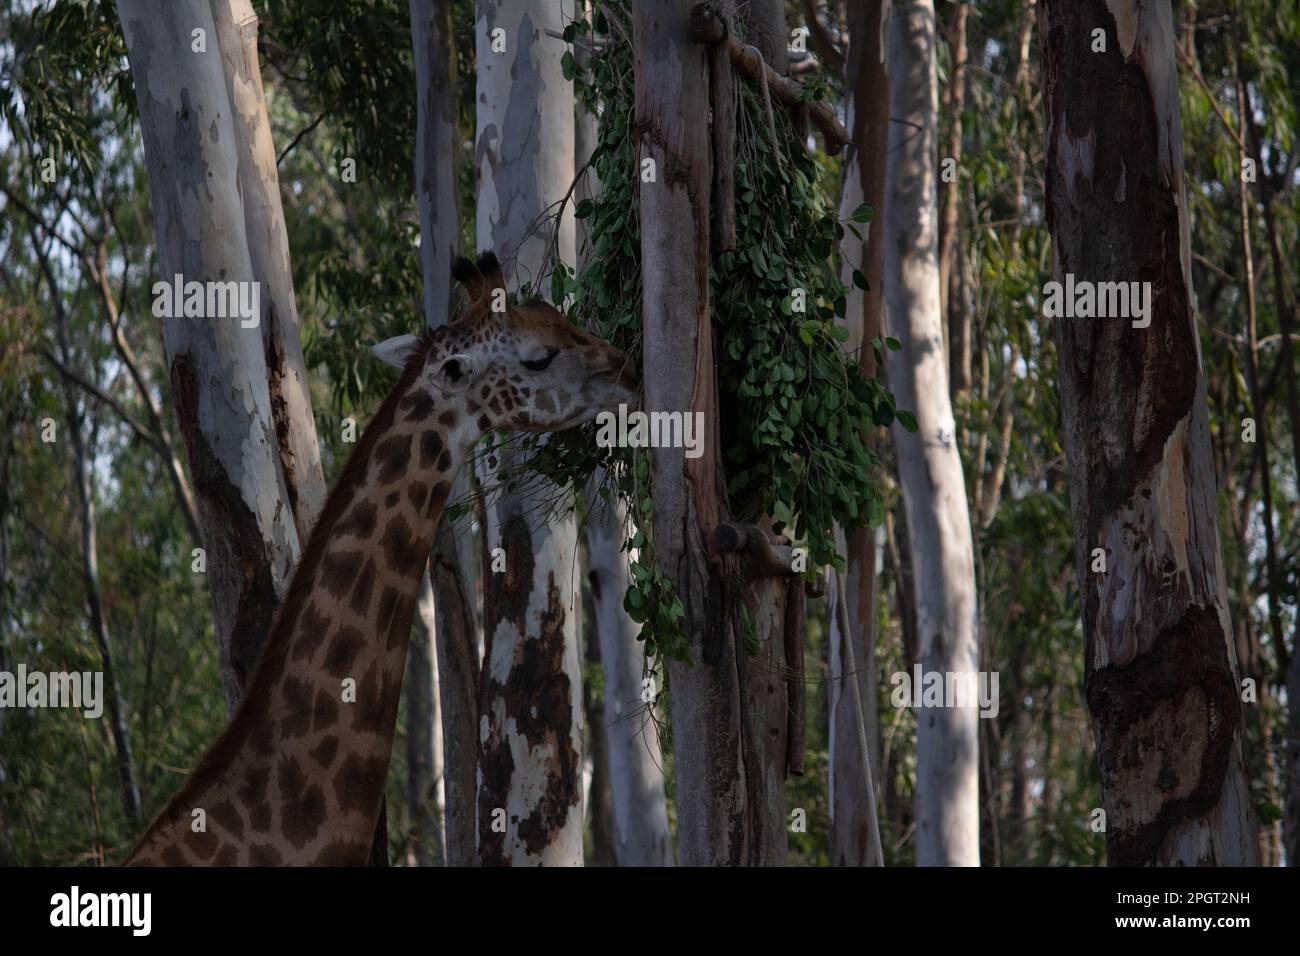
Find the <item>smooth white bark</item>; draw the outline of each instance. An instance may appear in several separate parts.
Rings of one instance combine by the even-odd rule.
[[[900,408],[914,411],[920,428],[914,435],[896,423],[892,430],[911,543],[916,591],[919,660],[925,672],[977,674],[979,665],[973,549],[963,472],[957,449],[944,352],[937,251],[936,132],[938,102],[935,57],[936,32],[933,0],[908,0],[895,6],[891,26],[891,131],[886,176],[885,245],[886,329],[902,343],[901,351],[889,353],[889,382]],[[918,865],[979,865],[977,708],[931,708],[917,709],[916,858]]]
[[[242,327],[238,317],[163,318],[165,353],[200,510],[224,688],[230,705],[238,698],[299,553],[300,537],[291,512],[281,471],[261,331]],[[206,0],[182,0],[162,5],[140,0],[120,0],[118,6],[138,98],[157,240],[160,277],[169,282],[179,273],[188,281],[252,282],[255,278],[240,197],[238,143],[212,15]],[[191,39],[193,30],[203,30],[208,52],[192,52]]]

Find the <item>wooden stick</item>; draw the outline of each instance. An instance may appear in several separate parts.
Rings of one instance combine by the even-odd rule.
[[[807,109],[809,117],[822,133],[826,143],[827,152],[834,155],[850,142],[849,133],[836,117],[832,108],[823,101],[805,101],[802,96],[804,88],[799,82],[779,74],[766,63],[757,49],[743,43],[733,35],[729,34],[722,19],[709,4],[701,3],[693,8],[690,17],[692,31],[698,41],[708,44],[723,46],[734,67],[751,80],[761,84],[765,81],[770,93],[789,107],[803,107]]]
[[[755,525],[732,522],[722,522],[714,529],[714,539],[717,549],[722,552],[745,552],[747,573],[751,577],[789,577],[798,574],[793,569],[793,550],[791,546],[772,543],[767,534]]]

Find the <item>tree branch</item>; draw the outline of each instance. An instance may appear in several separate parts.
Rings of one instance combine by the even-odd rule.
[[[728,33],[726,26],[711,5],[702,3],[695,6],[691,14],[691,30],[698,41],[711,45],[723,45],[733,66],[752,81],[766,86],[770,93],[789,107],[807,109],[810,118],[823,134],[828,154],[838,154],[851,140],[850,135],[836,117],[833,109],[826,102],[803,99],[804,88],[802,84],[778,73],[768,65],[755,47],[747,45]]]

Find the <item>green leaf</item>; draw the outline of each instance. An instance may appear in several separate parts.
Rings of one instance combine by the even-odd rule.
[[[850,217],[853,222],[866,223],[872,221],[874,214],[874,207],[869,203],[863,202],[854,210]]]
[[[913,413],[905,410],[896,410],[896,417],[899,422],[905,429],[911,433],[916,433],[919,429],[919,425]]]

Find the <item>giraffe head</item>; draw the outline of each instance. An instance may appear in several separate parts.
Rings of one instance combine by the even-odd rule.
[[[634,401],[636,382],[626,355],[604,341],[573,326],[557,309],[543,302],[509,303],[500,265],[492,252],[485,252],[473,263],[462,257],[453,262],[452,273],[465,289],[466,303],[460,319],[422,338],[403,334],[373,347],[376,356],[402,369],[421,361],[414,387],[424,388],[437,401],[463,400],[480,433],[489,430],[536,432],[563,430],[593,419],[601,411]]]

